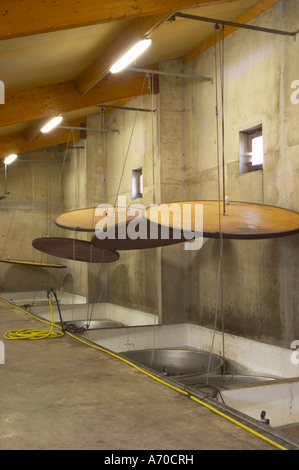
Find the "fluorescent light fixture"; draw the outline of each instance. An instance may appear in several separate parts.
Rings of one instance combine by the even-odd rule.
[[[57,116],[49,121],[41,130],[42,133],[46,133],[50,131],[56,127],[62,120],[63,119],[62,116]]]
[[[4,161],[5,165],[9,165],[10,164],[17,159],[18,156],[16,154],[12,154],[8,156],[7,156]]]
[[[137,43],[122,57],[111,67],[110,72],[113,73],[117,73],[124,69],[125,68],[130,64],[148,48],[152,42],[151,39],[143,39]]]

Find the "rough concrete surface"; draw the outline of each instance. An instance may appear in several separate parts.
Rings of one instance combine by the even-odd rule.
[[[81,343],[66,334],[63,338],[32,341],[5,341],[5,364],[0,366],[0,450],[206,450],[275,450],[276,448],[168,387],[159,383],[116,358]],[[28,328],[49,329],[46,325],[17,310],[1,303],[0,308],[0,326],[1,339],[6,330]]]

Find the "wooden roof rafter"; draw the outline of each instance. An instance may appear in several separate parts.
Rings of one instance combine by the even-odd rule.
[[[115,2],[108,0],[78,0],[75,2],[72,0],[64,0],[57,2],[50,0],[37,1],[35,0],[1,0],[0,13],[0,40],[33,35],[56,31],[117,21],[125,19],[133,19],[151,15],[157,15],[174,12],[178,10],[188,9],[203,6],[236,2],[239,0],[165,0],[162,2],[153,2],[146,0],[119,0]]]

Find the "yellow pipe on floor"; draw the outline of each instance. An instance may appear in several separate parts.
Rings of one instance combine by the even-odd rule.
[[[280,450],[287,450],[287,449],[275,442],[255,431],[250,428],[242,423],[227,415],[201,400],[191,395],[189,398],[196,402],[212,411],[218,415],[226,419],[252,434],[270,444],[275,446],[276,447]]]

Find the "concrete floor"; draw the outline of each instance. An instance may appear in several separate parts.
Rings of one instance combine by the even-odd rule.
[[[179,451],[216,450],[275,450],[275,447],[166,386],[156,381],[117,359],[83,344],[65,334],[63,338],[34,341],[5,341],[5,364],[0,366],[0,450],[160,450]],[[29,328],[48,329],[48,326],[15,309],[0,303],[0,331],[1,339],[7,330]]]

